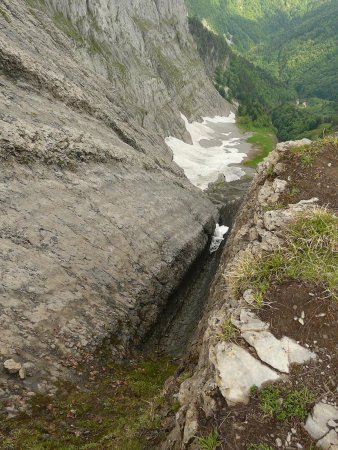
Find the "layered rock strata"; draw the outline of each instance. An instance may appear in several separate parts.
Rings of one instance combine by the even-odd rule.
[[[82,1],[3,0],[0,14],[0,328],[0,383],[5,393],[19,391],[24,387],[29,390],[46,392],[67,367],[76,367],[76,360],[91,351],[107,337],[111,337],[115,356],[120,357],[143,336],[156,319],[167,298],[180,281],[192,262],[207,244],[217,212],[205,195],[189,183],[182,171],[172,160],[172,154],[163,141],[168,134],[189,139],[180,112],[191,118],[228,113],[228,107],[207,79],[188,31],[183,1],[131,0],[120,2],[110,0]],[[28,364],[30,369],[21,379],[2,364],[9,359],[22,367]]]

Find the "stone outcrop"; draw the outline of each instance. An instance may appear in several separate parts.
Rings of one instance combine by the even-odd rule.
[[[245,255],[249,258],[262,252],[276,249],[283,241],[286,226],[298,214],[316,207],[317,199],[306,200],[280,209],[269,210],[287,188],[288,183],[280,178],[280,154],[292,147],[304,144],[307,140],[280,144],[258,167],[256,176],[239,212],[224,251],[218,272],[212,286],[204,318],[200,322],[187,361],[198,361],[194,367],[188,367],[193,376],[181,383],[178,394],[181,407],[176,417],[176,425],[163,445],[162,449],[197,449],[196,436],[201,435],[203,426],[207,420],[217,416],[220,405],[220,398],[230,406],[248,403],[251,386],[262,387],[266,383],[285,380],[292,364],[305,364],[312,360],[316,360],[317,355],[287,336],[277,339],[269,330],[269,325],[258,318],[253,310],[257,307],[250,289],[244,292],[240,299],[235,298],[225,280],[225,274],[231,272],[239,259]],[[200,411],[200,420],[196,425],[196,416],[193,420],[194,435],[188,441],[186,431],[191,429],[190,419],[194,410]],[[233,340],[223,339],[224,326],[230,322],[235,327]],[[278,176],[271,182],[270,173],[274,173]]]
[[[190,118],[228,113],[228,106],[208,81],[188,31],[183,0],[128,0],[121,2],[106,0],[91,2],[76,0],[5,0],[1,2],[0,27],[0,235],[0,360],[14,360],[18,364],[35,369],[11,374],[1,363],[0,383],[6,392],[17,389],[21,378],[27,390],[46,391],[50,386],[42,379],[55,380],[69,367],[76,367],[78,358],[91,351],[107,337],[111,337],[115,356],[120,358],[131,345],[135,345],[156,319],[161,308],[192,262],[207,244],[217,212],[205,195],[188,182],[182,171],[172,160],[172,154],[163,140],[169,134],[189,140],[180,113]]]

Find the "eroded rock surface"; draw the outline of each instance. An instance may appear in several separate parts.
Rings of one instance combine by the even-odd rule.
[[[205,246],[213,229],[216,210],[205,196],[188,182],[182,171],[172,160],[172,154],[163,139],[169,134],[190,140],[181,117],[181,112],[191,119],[206,115],[226,114],[230,110],[207,79],[188,31],[184,1],[129,0],[122,2],[103,0],[92,2],[56,0],[39,1],[3,0],[0,5],[5,14],[0,14],[0,302],[0,359],[11,359],[35,369],[10,375],[3,367],[0,380],[7,393],[16,388],[21,379],[28,390],[46,392],[67,367],[76,368],[78,358],[94,349],[106,336],[113,336],[114,356],[121,357],[132,342],[136,343],[156,319],[161,308],[192,262]]]
[[[288,204],[281,208],[273,206],[290,187],[287,181],[281,178],[284,169],[280,160],[284,152],[295,146],[304,145],[307,141],[282,143],[258,167],[256,176],[240,211],[228,241],[218,273],[212,286],[205,318],[200,322],[193,349],[189,358],[194,358],[198,361],[192,370],[192,376],[180,385],[178,397],[181,405],[179,413],[180,420],[164,444],[163,449],[195,449],[196,441],[189,443],[183,441],[185,427],[190,427],[189,417],[184,418],[186,408],[193,403],[200,408],[201,416],[198,426],[200,435],[205,435],[205,423],[218,423],[225,443],[233,446],[272,441],[277,447],[290,448],[303,448],[301,442],[309,442],[309,435],[301,436],[304,430],[291,430],[280,436],[264,428],[258,418],[253,426],[249,421],[255,418],[251,408],[256,408],[255,413],[259,415],[260,411],[255,401],[249,402],[250,388],[255,384],[259,389],[277,381],[282,386],[295,382],[296,390],[302,388],[302,382],[294,376],[322,363],[317,354],[317,341],[310,342],[308,335],[300,341],[284,329],[282,334],[274,328],[275,317],[268,323],[261,319],[256,312],[260,299],[255,298],[254,289],[249,287],[240,295],[229,288],[228,279],[236,280],[238,264],[243,264],[248,273],[256,255],[268,254],[284,245],[287,225],[299,215],[316,209],[318,198],[311,198]],[[330,427],[335,419],[331,413],[323,425],[324,429],[316,437],[317,445],[327,449],[335,448],[334,428]],[[246,428],[251,434],[249,438],[257,440],[246,441]],[[279,177],[271,181],[272,171]],[[290,326],[295,323],[293,309]],[[301,314],[306,325],[309,319]],[[242,417],[239,403],[243,404]],[[298,320],[298,327],[304,327]],[[255,426],[260,427],[256,434]],[[274,308],[273,299],[270,307]]]
[[[320,402],[315,405],[312,412],[308,417],[305,426],[305,428],[310,435],[317,441],[317,446],[325,450],[334,449],[338,448],[338,410],[336,407]]]
[[[222,394],[230,405],[234,405],[240,403],[247,403],[249,400],[250,388],[253,386],[261,387],[264,383],[277,381],[280,377],[277,373],[252,356],[248,351],[233,343],[219,342],[212,351],[210,358],[215,367],[216,373],[216,380]]]

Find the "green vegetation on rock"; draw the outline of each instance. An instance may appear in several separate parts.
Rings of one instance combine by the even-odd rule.
[[[272,450],[274,449],[270,446],[266,444],[254,444],[247,448],[249,449],[246,450]]]
[[[285,232],[286,240],[284,245],[271,252],[262,253],[258,255],[244,254],[237,262],[228,276],[230,289],[237,298],[246,290],[252,289],[257,306],[261,306],[267,291],[273,282],[280,282],[285,279],[291,279],[320,282],[324,284],[333,298],[337,298],[338,274],[337,270],[338,264],[338,256],[336,250],[338,239],[338,219],[335,215],[323,208],[317,208],[310,212],[301,214],[290,223]]]
[[[204,437],[200,437],[197,439],[197,443],[199,450],[217,450],[221,445],[222,444],[219,438],[219,435],[216,429],[215,429],[210,432],[208,436]]]
[[[80,388],[75,385],[61,386],[56,398],[39,395],[32,398],[32,415],[23,414],[13,419],[1,419],[0,434],[1,448],[16,448],[34,450],[66,450],[91,449],[114,450],[140,450],[146,448],[148,435],[161,434],[161,418],[157,410],[164,401],[161,392],[165,380],[174,373],[176,367],[164,358],[141,360],[123,364],[106,363],[101,367],[95,380]],[[109,354],[103,353],[102,360],[109,361]],[[175,401],[172,406],[173,413],[178,409]],[[97,369],[93,369],[90,376],[94,376]]]
[[[314,396],[308,388],[298,389],[289,389],[285,387],[277,387],[270,385],[255,394],[259,401],[259,407],[263,414],[270,417],[274,417],[280,421],[287,421],[295,419],[305,420],[314,402]]]

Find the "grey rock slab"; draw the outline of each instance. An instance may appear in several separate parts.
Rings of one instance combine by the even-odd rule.
[[[183,436],[183,442],[186,446],[196,435],[198,430],[198,412],[195,404],[191,404],[188,409],[186,415],[185,420],[185,424]]]
[[[306,420],[305,427],[306,431],[310,434],[312,438],[317,440],[323,438],[330,430],[328,423],[331,420],[338,420],[338,409],[335,407],[322,402],[318,402],[314,407],[313,410]]]
[[[303,138],[303,139],[295,141],[288,141],[280,143],[277,144],[276,149],[277,152],[284,152],[288,150],[293,147],[299,147],[303,145],[310,144],[312,141],[306,138]]]
[[[13,359],[7,359],[3,364],[4,368],[11,374],[15,374],[19,372],[20,371],[22,367],[21,363],[18,362]]]
[[[338,435],[336,431],[334,430],[330,430],[326,435],[317,442],[316,446],[321,449],[326,450],[338,450]]]
[[[239,320],[232,319],[233,324],[242,332],[251,331],[263,331],[269,329],[269,324],[266,323],[260,320],[255,313],[245,308],[241,308]]]
[[[272,333],[265,331],[258,332],[254,331],[249,332],[242,332],[241,335],[251,346],[255,348],[257,354],[260,359],[279,371],[285,373],[289,373],[289,360],[288,353],[283,346],[280,340],[277,339]]]
[[[281,344],[285,350],[288,354],[290,364],[304,364],[312,359],[316,359],[317,355],[309,350],[300,345],[291,338],[285,336],[280,340]]]
[[[255,358],[246,350],[234,343],[219,342],[216,346],[210,348],[209,357],[215,367],[216,373],[215,380],[223,396],[229,405],[241,403],[248,403],[249,399],[250,388],[254,385],[260,387],[265,383],[279,380],[280,376],[276,372],[265,365]]]
[[[317,198],[312,198],[308,200],[302,200],[296,204],[289,205],[288,209],[265,211],[263,219],[264,227],[270,231],[275,231],[280,229],[286,226],[295,216],[297,214],[309,209],[313,208],[318,200]]]
[[[271,332],[267,331],[268,325],[262,321],[252,312],[242,308],[240,315],[240,321],[232,321],[241,330],[241,335],[256,351],[260,359],[274,368],[281,372],[290,373],[290,364],[294,363],[298,364],[302,364],[317,356],[307,349],[298,344],[293,340],[287,337],[278,340]]]
[[[119,1],[48,0],[34,3],[34,7],[21,0],[0,3],[9,15],[10,22],[2,21],[0,29],[0,52],[1,56],[0,91],[0,255],[1,290],[0,301],[0,357],[7,360],[16,348],[34,366],[26,369],[26,377],[49,378],[62,358],[70,352],[76,357],[76,349],[85,344],[90,353],[107,336],[118,336],[122,346],[112,349],[117,356],[143,336],[156,320],[167,299],[206,244],[218,212],[206,195],[189,183],[165,142],[168,135],[189,141],[190,137],[181,116],[181,111],[191,122],[204,116],[229,115],[230,107],[215,90],[207,76],[189,32],[184,0],[130,0]],[[61,29],[55,17],[63,15],[69,26],[75,26],[81,38],[81,47]],[[93,41],[102,51],[93,53]],[[62,366],[57,377],[67,370]],[[169,74],[165,67],[174,69]],[[5,374],[0,373],[0,383]]]

